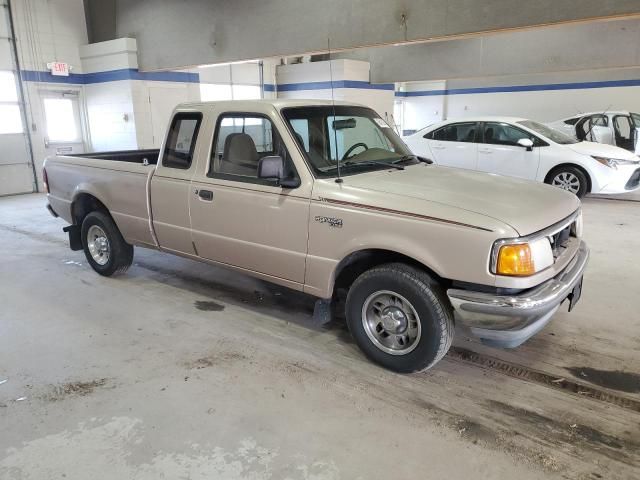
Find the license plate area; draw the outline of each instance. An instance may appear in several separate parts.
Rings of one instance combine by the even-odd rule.
[[[574,287],[572,291],[568,296],[569,302],[569,306],[568,310],[570,313],[580,299],[582,293],[583,285],[583,277],[581,277]]]

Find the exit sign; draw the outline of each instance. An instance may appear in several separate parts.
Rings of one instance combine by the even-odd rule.
[[[51,74],[55,76],[69,76],[70,67],[67,63],[59,62],[52,62],[47,64],[47,67],[51,70]]]

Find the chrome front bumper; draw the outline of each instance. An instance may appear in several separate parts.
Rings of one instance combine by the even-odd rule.
[[[581,279],[589,257],[589,251],[585,243],[581,241],[576,254],[562,273],[538,286],[515,295],[497,295],[489,293],[457,289],[448,289],[447,294],[456,314],[456,319],[470,330],[471,334],[481,339],[483,343],[504,348],[513,348],[521,344],[542,329],[550,320],[561,304],[571,293]]]

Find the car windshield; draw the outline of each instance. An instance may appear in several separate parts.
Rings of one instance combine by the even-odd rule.
[[[344,106],[327,106],[294,107],[283,109],[283,114],[297,142],[317,176],[322,177],[337,177],[339,164],[341,175],[349,175],[394,166],[418,163],[418,159],[412,155],[410,151],[390,126],[372,110],[366,107]]]
[[[555,143],[564,145],[568,144],[572,144],[579,143],[579,141],[559,131],[545,125],[529,120],[525,120],[517,122],[517,123],[545,137]]]
[[[631,113],[631,116],[635,125],[636,128],[640,128],[640,114],[636,113]]]

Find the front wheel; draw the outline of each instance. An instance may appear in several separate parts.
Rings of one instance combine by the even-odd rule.
[[[396,263],[379,266],[365,272],[355,281],[348,293],[346,307],[347,322],[351,333],[359,347],[370,359],[388,369],[402,373],[409,373],[428,369],[438,362],[448,351],[454,334],[453,313],[440,287],[427,273],[404,264]]]
[[[588,188],[588,180],[586,175],[581,169],[574,167],[568,166],[566,167],[561,167],[553,171],[547,176],[546,183],[551,185],[568,191],[574,194],[580,199],[586,195]]]
[[[82,222],[81,233],[84,252],[88,262],[95,271],[101,275],[108,276],[123,273],[129,268],[133,260],[133,246],[127,243],[122,236],[115,223],[110,216],[102,212],[95,211],[88,214]]]

